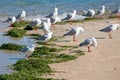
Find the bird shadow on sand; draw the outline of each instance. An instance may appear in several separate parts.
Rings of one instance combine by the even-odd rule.
[[[94,37],[97,39],[105,39],[105,37]]]
[[[55,42],[70,42],[70,40],[58,40]]]

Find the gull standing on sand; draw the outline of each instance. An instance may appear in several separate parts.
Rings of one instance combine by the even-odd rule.
[[[66,16],[63,20],[63,21],[66,20],[73,20],[71,19],[75,18],[77,11],[75,10],[73,10],[73,12],[66,15]]]
[[[51,23],[50,18],[48,18],[47,17],[46,22],[49,27],[51,27]]]
[[[43,22],[41,29],[43,30],[44,34],[48,33],[52,30],[50,30],[51,26],[46,22]]]
[[[97,47],[97,40],[93,37],[91,37],[87,39],[83,42],[79,44],[81,45],[78,46],[87,46],[88,48],[88,52],[92,52],[91,47],[90,49],[91,46],[96,47]]]
[[[52,27],[55,28],[55,23],[60,22],[61,22],[61,18],[58,16],[53,17],[51,19]]]
[[[33,53],[35,49],[35,45],[31,45],[31,46],[23,48],[21,51],[22,52],[26,53],[26,56],[24,57],[29,58],[29,56]]]
[[[41,29],[42,29],[45,35],[47,33],[50,32],[51,28],[51,25],[50,18],[47,18],[46,21],[43,22]]]
[[[54,8],[54,11],[52,12],[47,16],[45,17],[50,18],[57,16],[58,16],[58,8]]]
[[[86,13],[82,15],[84,16],[92,18],[95,14],[95,11],[92,9],[87,10],[89,11],[83,11]]]
[[[38,42],[45,42],[49,41],[52,37],[53,33],[52,31],[49,32],[39,38]]]
[[[42,21],[38,18],[37,18],[33,19],[33,20],[30,24],[31,28],[32,27],[34,26],[36,31],[37,31],[37,27],[41,25]]]
[[[114,10],[114,11],[111,12],[111,14],[120,15],[120,5],[119,8]]]
[[[120,28],[120,24],[113,24],[109,26],[108,26],[103,29],[102,29],[98,31],[109,33],[109,39],[112,39],[112,35],[111,32],[114,31],[118,30]]]
[[[13,23],[17,22],[16,21],[16,17],[12,16],[9,16],[7,20],[3,21],[3,23],[8,22],[10,23],[9,27],[13,27]]]
[[[84,28],[78,26],[76,27],[71,28],[71,30],[65,34],[63,35],[66,36],[73,36],[73,41],[77,41],[76,37],[77,37],[80,32],[84,32]]]
[[[20,20],[20,21],[24,19],[26,16],[26,11],[22,10],[21,13],[16,16],[16,19]]]
[[[101,15],[99,16],[104,15],[105,11],[105,7],[104,4],[101,8],[101,10],[97,11],[96,15]]]

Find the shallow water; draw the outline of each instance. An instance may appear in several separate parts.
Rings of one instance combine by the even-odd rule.
[[[28,16],[29,15],[44,15],[49,14],[54,7],[58,7],[60,9],[59,12],[62,13],[71,11],[75,9],[79,11],[84,10],[91,8],[97,10],[95,9],[100,9],[101,5],[105,5],[107,9],[111,10],[115,9],[119,6],[120,0],[0,0],[0,14],[3,15],[17,15],[22,8],[23,10],[27,11]]]
[[[12,72],[11,68],[10,70],[8,66],[13,64],[17,62],[15,61],[17,61],[24,58],[25,54],[20,53],[16,52],[6,51],[2,50],[4,51],[0,50],[0,74],[12,73],[10,72]]]
[[[7,66],[11,65],[15,63],[17,63],[15,62],[21,59],[25,58],[25,54],[20,52],[10,51],[6,50],[8,51],[4,50],[0,50],[0,74],[10,73],[13,71],[11,70],[10,70]],[[8,36],[4,36],[2,35],[6,33],[0,32],[0,46],[4,43],[13,43],[20,44],[24,45],[29,46],[35,43],[31,43],[33,42],[33,39],[30,39],[30,37],[24,37],[19,39],[17,38],[12,38]]]

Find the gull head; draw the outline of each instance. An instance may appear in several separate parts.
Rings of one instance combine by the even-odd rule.
[[[58,11],[58,8],[54,8],[55,11]]]
[[[74,11],[72,12],[76,14],[78,12],[76,10],[72,10]]]
[[[31,45],[31,47],[35,48],[35,45]]]
[[[102,8],[105,8],[104,4],[103,6],[102,4]]]

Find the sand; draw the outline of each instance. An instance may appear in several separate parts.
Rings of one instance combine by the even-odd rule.
[[[120,34],[120,30],[113,32],[113,39],[109,39],[107,33],[97,31],[105,27],[114,23],[120,23],[120,21],[115,20],[111,19],[106,19],[106,20],[88,21],[89,22],[79,23],[74,23],[71,25],[67,24],[63,25],[56,25],[56,30],[53,30],[55,36],[60,36],[64,33],[66,33],[69,28],[76,26],[81,26],[85,28],[85,32],[84,33],[80,33],[78,37],[78,41],[77,42],[73,42],[72,39],[72,37],[65,37],[63,40],[62,38],[63,42],[56,42],[57,45],[70,45],[74,46],[78,45],[87,38],[93,36],[99,38],[97,39],[98,43],[98,47],[92,47],[92,52],[87,52],[87,47],[79,47],[78,50],[81,50],[85,52],[85,55],[83,56],[81,56],[75,60],[70,61],[62,63],[50,64],[50,67],[56,72],[46,75],[42,76],[44,77],[51,78],[63,79],[70,80],[120,80]],[[70,54],[71,50],[67,51],[65,52],[69,54]],[[72,40],[69,42],[64,42],[64,41],[65,40]],[[105,39],[102,39],[103,38]]]
[[[63,25],[56,25],[56,29],[54,30],[55,29],[51,30],[54,32],[54,36],[61,36],[65,33],[72,27],[77,26],[81,26],[85,28],[85,32],[84,33],[80,33],[78,37],[76,42],[74,42],[72,41],[72,37],[69,36],[62,39],[58,42],[55,42],[55,44],[60,45],[70,45],[74,46],[78,45],[82,42],[87,38],[92,36],[98,38],[97,40],[98,42],[98,47],[92,47],[92,52],[87,52],[87,47],[80,47],[76,49],[81,50],[85,52],[85,55],[83,56],[79,56],[77,59],[62,63],[60,63],[50,64],[50,66],[55,72],[48,74],[42,76],[42,77],[51,78],[63,79],[70,80],[120,80],[120,30],[113,32],[113,39],[109,39],[107,33],[97,31],[113,23],[120,23],[120,21],[116,21],[112,19],[107,19],[105,20],[87,21],[88,22],[80,23],[74,23],[71,25],[67,24]],[[38,31],[36,32],[31,31],[27,33],[42,33],[42,31]],[[71,54],[72,50],[68,50],[63,53]],[[100,39],[100,38],[104,38],[105,39]],[[8,30],[3,30],[5,31],[9,30],[7,29]],[[66,42],[67,41],[69,42]]]

